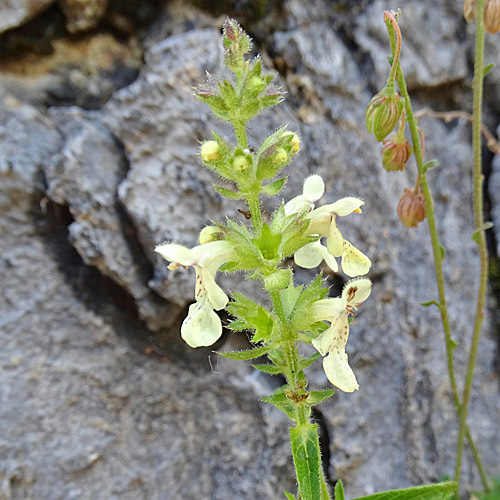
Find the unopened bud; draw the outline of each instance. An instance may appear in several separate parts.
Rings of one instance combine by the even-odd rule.
[[[282,164],[286,162],[288,158],[288,156],[286,152],[283,148],[277,148],[273,158],[272,163],[277,164]]]
[[[404,137],[400,138],[397,134],[393,134],[387,139],[383,141],[382,158],[382,162],[385,170],[389,172],[394,171],[404,171],[407,162],[412,153],[412,148],[408,141]]]
[[[406,227],[417,227],[419,222],[423,221],[426,217],[425,208],[425,199],[422,193],[417,192],[407,187],[400,199],[397,209],[397,213],[400,220]]]
[[[494,34],[500,31],[500,0],[486,0],[484,14],[484,21],[485,29],[490,33]]]
[[[464,18],[468,24],[474,20],[476,11],[477,4],[477,0],[465,0],[463,11]]]
[[[285,131],[282,135],[282,137],[290,136],[291,134],[292,138],[290,142],[291,150],[293,154],[297,153],[300,149],[300,140],[297,134],[294,133],[289,131]]]
[[[220,234],[220,230],[215,226],[205,226],[201,231],[199,235],[199,242],[200,244],[204,244],[210,242],[220,239],[216,236]]]
[[[210,162],[215,161],[221,158],[220,148],[216,141],[211,140],[203,143],[200,152],[203,162]]]
[[[234,170],[240,172],[245,170],[250,166],[250,162],[248,158],[248,157],[241,155],[237,155],[233,160],[233,161],[232,165]]]
[[[382,141],[396,126],[401,115],[403,108],[402,98],[396,92],[388,90],[387,87],[372,98],[366,110],[365,115],[367,129],[369,133],[373,133],[377,141]]]

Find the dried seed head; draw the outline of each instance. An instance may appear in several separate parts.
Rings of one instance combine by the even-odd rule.
[[[477,4],[477,0],[465,0],[463,11],[464,17],[467,23],[469,23],[473,21],[475,17],[476,10]]]
[[[412,189],[406,188],[400,199],[397,209],[397,213],[400,220],[406,227],[417,227],[419,222],[423,221],[426,217],[425,208],[425,200],[423,194],[419,193]]]
[[[394,171],[404,171],[407,162],[412,153],[412,148],[408,141],[403,136],[402,139],[398,137],[398,134],[393,134],[387,139],[383,141],[382,158],[383,167],[389,172]]]
[[[396,126],[403,110],[403,102],[401,96],[393,91],[389,92],[386,88],[374,96],[367,107],[365,114],[366,124],[368,132],[373,134],[378,142],[382,141]]]
[[[490,33],[495,34],[500,31],[500,0],[486,0],[484,14],[484,21],[485,29]]]

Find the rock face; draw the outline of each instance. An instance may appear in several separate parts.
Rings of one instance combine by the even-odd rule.
[[[55,0],[0,0],[0,10],[1,14],[0,19],[0,33],[19,26],[31,19],[52,4]]]
[[[192,96],[192,88],[209,73],[221,72],[219,21],[192,7],[173,2],[144,33],[145,60],[135,81],[113,93],[104,106],[89,112],[75,106],[46,108],[46,102],[0,78],[0,278],[4,292],[0,298],[0,419],[3,431],[0,443],[0,499],[95,499],[196,500],[200,498],[274,499],[295,488],[285,417],[257,400],[273,391],[279,382],[255,374],[247,365],[217,359],[207,350],[190,350],[179,340],[179,325],[195,291],[192,270],[169,271],[153,250],[164,239],[194,246],[200,228],[225,216],[242,221],[240,204],[223,199],[213,191],[214,176],[199,165],[199,143],[214,129],[229,136],[233,133]],[[398,222],[395,209],[401,193],[416,182],[413,165],[405,173],[389,174],[381,168],[380,147],[364,129],[364,109],[373,92],[385,84],[387,46],[381,12],[388,7],[380,1],[341,4],[332,12],[331,2],[288,0],[248,30],[257,33],[256,49],[281,72],[277,79],[288,92],[288,101],[248,127],[252,147],[284,122],[300,134],[303,147],[290,171],[285,197],[297,195],[307,174],[320,173],[326,181],[325,203],[350,194],[365,199],[364,213],[338,222],[346,237],[371,257],[374,292],[357,317],[346,349],[361,386],[355,394],[339,393],[320,407],[329,479],[343,479],[349,497],[438,480],[453,471],[457,427],[447,378],[441,324],[436,310],[419,305],[436,297],[426,223],[409,231]],[[472,155],[467,122],[444,123],[424,116],[419,123],[426,137],[426,158],[438,158],[441,166],[430,174],[442,242],[446,250],[445,269],[453,334],[459,345],[454,354],[458,380],[463,380],[473,315],[478,264],[472,235],[470,172]],[[426,1],[405,8],[401,24],[405,39],[403,63],[411,87],[419,90],[415,107],[435,105],[436,85],[448,88],[446,100],[457,106],[471,70],[466,54],[471,45],[458,35],[464,24],[453,1],[438,7]],[[478,359],[469,421],[488,472],[498,475],[499,444],[498,320],[488,308]],[[493,221],[499,222],[498,164],[495,159],[489,183]],[[467,486],[480,486],[470,453],[465,452],[463,473]],[[245,337],[226,334],[216,347],[231,350],[245,347]],[[312,386],[329,386],[319,364],[308,371]],[[220,281],[234,291],[242,279],[229,275]],[[301,270],[297,279],[307,282],[315,275]],[[276,205],[266,200],[264,209],[270,213]]]

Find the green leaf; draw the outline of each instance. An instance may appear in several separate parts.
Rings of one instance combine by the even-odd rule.
[[[340,480],[338,480],[335,485],[335,489],[334,492],[335,496],[335,500],[345,500],[344,490],[342,481]]]
[[[440,308],[440,304],[436,301],[435,300],[431,300],[431,301],[421,303],[421,306],[426,307],[430,307],[428,306],[434,305]]]
[[[214,188],[217,192],[223,196],[233,200],[239,200],[243,198],[243,195],[239,192],[235,192],[214,184]]]
[[[331,397],[336,392],[333,390],[325,390],[321,391],[310,391],[307,399],[306,402],[312,406],[318,404],[323,401]]]
[[[280,294],[283,307],[286,319],[290,317],[295,307],[295,305],[300,295],[302,290],[302,286],[295,287],[292,281],[286,289],[280,290]]]
[[[494,63],[487,64],[489,65],[484,66],[483,71],[483,77],[484,77],[493,69],[495,65]]]
[[[299,331],[305,331],[310,330],[310,322],[308,312],[311,305],[318,300],[325,298],[328,292],[328,288],[323,286],[326,281],[321,275],[319,275],[304,289],[303,289],[295,304],[291,318],[292,323],[295,329]]]
[[[321,459],[318,434],[316,424],[304,424],[299,427],[290,428],[291,447],[301,498],[304,500],[317,500],[321,498]]]
[[[279,249],[282,238],[281,234],[273,234],[268,224],[264,223],[260,234],[258,238],[254,238],[252,241],[259,249],[264,259],[269,260],[279,260]]]
[[[487,230],[493,227],[493,223],[491,221],[487,221],[482,224],[480,228],[475,231],[472,235],[472,239],[478,244],[480,240],[480,236],[482,232]]]
[[[270,364],[255,364],[257,365],[252,365],[252,367],[265,373],[272,375],[277,375],[283,373],[283,369],[281,367]]]
[[[229,359],[238,360],[250,360],[258,358],[264,356],[269,351],[269,347],[266,346],[262,347],[258,347],[248,350],[239,351],[235,352],[215,352],[219,355]]]
[[[235,316],[236,320],[229,324],[228,328],[234,331],[250,330],[254,332],[252,340],[255,343],[262,341],[266,341],[270,338],[274,324],[274,319],[272,313],[259,304],[246,297],[242,294],[235,292],[233,295],[234,301],[230,302],[226,308],[229,313]]]
[[[378,493],[364,497],[360,497],[354,500],[449,500],[456,490],[457,488],[457,483],[453,482],[446,482],[437,484],[415,487],[406,489],[394,490]]]
[[[276,393],[270,396],[262,398],[262,401],[271,404],[281,411],[285,413],[291,420],[295,421],[294,403],[286,397],[283,391],[283,388],[278,388]]]
[[[451,349],[454,350],[458,347],[459,343],[459,342],[451,338],[450,339],[449,341]]]
[[[439,166],[439,161],[435,159],[432,159],[424,164],[422,168],[422,174],[424,174],[428,172],[430,170],[435,168]]]
[[[295,496],[288,492],[283,492],[287,499],[288,500],[297,500],[297,498]]]
[[[439,244],[439,247],[441,258],[442,261],[444,259],[446,255],[446,251],[443,245]]]
[[[302,358],[299,360],[298,367],[299,370],[302,370],[306,368],[319,358],[321,357],[321,354],[318,352],[306,358]]]
[[[284,187],[286,183],[288,177],[284,177],[266,185],[262,187],[262,193],[268,196],[274,196],[278,194]]]

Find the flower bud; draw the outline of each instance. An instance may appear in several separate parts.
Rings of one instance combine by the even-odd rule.
[[[251,164],[247,156],[241,155],[236,155],[233,160],[232,165],[234,170],[240,172],[241,172],[247,169],[250,165]]]
[[[291,150],[293,154],[297,153],[300,149],[300,140],[297,134],[294,133],[289,131],[285,131],[284,133],[283,131],[282,137],[290,136],[291,134],[292,138],[290,142]]]
[[[282,164],[286,162],[288,158],[288,156],[286,152],[283,148],[277,148],[272,161],[275,164]]]
[[[210,162],[215,161],[221,158],[221,155],[218,143],[214,140],[210,140],[203,143],[200,151],[201,157],[204,162]]]
[[[382,141],[396,126],[401,115],[403,107],[402,98],[396,92],[388,90],[387,87],[372,98],[365,112],[366,126],[369,133],[373,133],[377,141]]]
[[[219,228],[215,226],[205,226],[201,231],[199,235],[199,242],[200,244],[204,244],[221,239],[218,237],[221,233]]]
[[[400,199],[397,209],[397,213],[400,220],[406,227],[417,227],[419,222],[423,221],[426,217],[425,208],[425,199],[422,193],[417,192],[407,187]]]
[[[464,18],[468,24],[474,20],[476,11],[477,4],[477,0],[465,0],[463,11]]]
[[[500,31],[500,0],[486,0],[484,14],[484,21],[485,29],[490,33],[494,34]]]
[[[412,153],[412,148],[408,141],[404,137],[401,137],[397,134],[393,134],[387,139],[383,141],[382,158],[382,162],[385,170],[389,172],[394,171],[404,171],[407,162]]]

